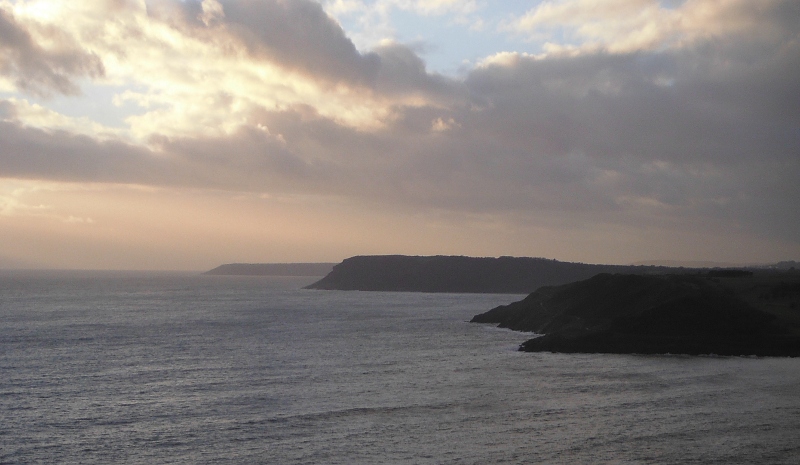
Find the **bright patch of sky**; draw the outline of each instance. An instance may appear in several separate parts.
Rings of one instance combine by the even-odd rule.
[[[133,102],[119,97],[135,88],[129,85],[123,86],[115,86],[98,84],[85,80],[76,80],[81,90],[80,96],[58,94],[43,96],[15,93],[0,93],[0,98],[23,98],[31,104],[47,108],[59,114],[73,118],[82,118],[86,117],[99,122],[108,128],[122,130],[128,126],[126,119],[132,115],[144,113],[149,110]]]
[[[430,6],[432,2],[389,1],[384,0],[346,1],[332,1],[324,2],[327,12],[338,20],[348,35],[360,50],[367,51],[379,45],[384,41],[393,41],[413,46],[425,60],[429,71],[451,75],[461,74],[486,57],[505,51],[534,53],[540,50],[541,44],[508,29],[510,23],[543,2],[539,0],[515,0],[498,2],[478,1],[467,1],[437,2],[442,6],[438,8]]]
[[[546,51],[548,44],[577,45],[581,38],[575,36],[574,27],[552,23],[523,31],[518,25],[520,19],[541,9],[572,3],[582,3],[586,0],[509,0],[499,1],[477,0],[321,0],[321,4],[328,14],[336,19],[359,50],[365,53],[386,42],[396,42],[409,46],[425,61],[428,72],[454,76],[464,76],[479,63],[487,58],[502,52],[516,52],[536,55]],[[128,118],[154,110],[124,96],[134,92],[146,92],[145,88],[129,82],[119,85],[79,77],[76,82],[81,92],[79,96],[56,94],[41,96],[16,92],[0,92],[0,98],[26,99],[33,108],[46,109],[69,118],[81,119],[87,118],[122,136],[130,125]],[[687,0],[660,0],[660,8],[671,9],[681,7]]]
[[[485,58],[501,52],[516,52],[536,55],[545,52],[547,44],[576,45],[581,40],[574,35],[574,29],[567,25],[560,27],[553,24],[538,31],[521,31],[515,24],[519,19],[541,7],[555,6],[563,2],[543,0],[507,0],[501,1],[455,0],[426,1],[422,0],[327,0],[322,3],[329,14],[338,20],[348,36],[363,53],[388,40],[412,46],[426,62],[428,71],[454,76],[462,75]],[[684,4],[687,0],[662,0],[658,3],[662,9],[675,9]]]

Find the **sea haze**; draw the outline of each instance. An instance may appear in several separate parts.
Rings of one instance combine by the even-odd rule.
[[[0,463],[243,463],[317,464],[432,463],[440,464],[633,462],[638,463],[800,463],[800,360],[781,358],[532,354],[515,351],[529,335],[466,322],[475,314],[522,298],[516,295],[393,293],[299,290],[315,278],[197,276],[182,273],[0,272]]]

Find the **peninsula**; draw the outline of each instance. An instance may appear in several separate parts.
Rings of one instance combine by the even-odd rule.
[[[378,291],[527,294],[542,286],[563,284],[591,277],[600,273],[662,274],[680,269],[660,266],[606,265],[563,262],[546,258],[505,257],[426,256],[380,255],[352,257],[333,267],[332,271],[322,279],[306,287],[308,289]]]
[[[564,285],[542,287],[521,301],[498,307],[473,318],[472,322],[497,324],[501,327],[542,334],[521,344],[520,350],[533,352],[600,353],[755,355],[760,356],[800,356],[800,272],[762,270],[755,272],[718,272],[654,275],[600,274],[588,279]]]

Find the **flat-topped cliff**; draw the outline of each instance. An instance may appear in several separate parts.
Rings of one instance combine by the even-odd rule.
[[[437,292],[468,293],[506,293],[527,294],[542,286],[562,284],[591,277],[599,273],[663,273],[674,270],[666,267],[646,266],[601,265],[564,262],[542,258],[510,257],[420,256],[386,255],[382,256],[358,256],[349,258],[334,267],[328,276],[306,287],[310,289],[338,290]]]

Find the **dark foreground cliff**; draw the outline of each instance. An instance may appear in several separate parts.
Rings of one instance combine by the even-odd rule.
[[[708,354],[727,355],[800,356],[800,281],[797,274],[767,274],[722,278],[695,275],[672,275],[650,276],[622,274],[601,274],[586,280],[559,286],[542,287],[521,301],[496,308],[473,318],[473,322],[499,324],[500,327],[543,334],[522,344],[519,350],[573,353]]]
[[[674,270],[666,267],[605,265],[563,262],[541,258],[513,257],[418,256],[388,255],[384,256],[358,256],[349,258],[334,267],[330,273],[318,282],[308,285],[307,289],[338,290],[429,292],[476,293],[506,293],[527,294],[544,285],[562,284],[591,277],[599,273],[663,273]]]

